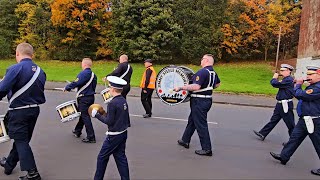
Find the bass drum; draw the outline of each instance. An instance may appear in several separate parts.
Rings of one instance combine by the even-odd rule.
[[[173,91],[174,87],[179,87],[190,84],[192,81],[192,77],[195,73],[190,69],[186,67],[182,66],[177,66],[171,65],[161,69],[157,76],[156,81],[156,92],[161,101],[168,105],[175,105],[180,104],[180,103],[189,101],[190,97],[188,91],[184,90],[182,90],[178,92]]]

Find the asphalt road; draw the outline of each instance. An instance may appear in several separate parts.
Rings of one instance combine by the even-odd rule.
[[[283,166],[269,155],[270,151],[280,152],[282,145],[280,145],[288,139],[287,130],[283,122],[279,123],[277,127],[271,132],[264,142],[259,141],[253,134],[252,130],[261,128],[269,119],[273,112],[273,108],[252,107],[221,104],[214,104],[208,115],[209,127],[215,155],[211,157],[200,157],[193,152],[201,147],[196,132],[190,144],[190,149],[185,149],[177,145],[177,141],[181,136],[184,130],[189,112],[189,103],[185,103],[171,107],[162,103],[157,99],[153,99],[153,118],[145,119],[140,116],[144,113],[139,97],[128,97],[128,101],[132,127],[129,130],[126,153],[129,161],[130,175],[132,179],[317,179],[318,177],[310,174],[311,169],[320,167],[319,160],[309,138],[304,141],[287,165]],[[74,99],[76,93],[66,93],[55,91],[46,91],[47,103],[41,106],[41,111],[31,144],[40,174],[45,179],[92,179],[95,171],[97,155],[105,138],[106,125],[95,119],[93,121],[97,142],[96,144],[86,144],[73,136],[71,132],[77,121],[61,123],[55,106]],[[119,179],[119,175],[113,158],[111,158],[108,165],[105,179]],[[0,179],[16,179],[21,174],[19,164],[9,177],[0,172]],[[0,156],[7,156],[11,147],[11,142],[0,143]],[[0,103],[0,114],[4,114],[8,104]],[[102,97],[96,94],[96,102],[102,104]],[[86,133],[83,131],[82,138]]]

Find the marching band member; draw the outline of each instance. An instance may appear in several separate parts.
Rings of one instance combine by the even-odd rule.
[[[316,151],[319,158],[320,158],[320,67],[312,66],[307,66],[307,81],[311,84],[304,89],[306,90],[302,90],[302,85],[304,80],[301,78],[297,79],[294,89],[295,94],[293,95],[301,102],[299,106],[300,112],[300,116],[299,120],[297,124],[294,128],[290,136],[289,140],[284,146],[280,154],[278,154],[271,152],[272,157],[280,161],[284,165],[288,162],[290,158],[308,134],[310,138]],[[320,176],[320,169],[310,170],[312,174]]]
[[[127,85],[124,87],[122,92],[121,94],[126,100],[126,97],[130,90],[130,84],[131,78],[133,71],[133,70],[129,63],[128,62],[128,56],[124,54],[119,57],[119,62],[118,66],[113,72],[109,74],[105,77],[102,79],[105,83],[107,77],[110,76],[115,76],[119,77],[123,79],[127,82]]]
[[[89,106],[93,104],[95,99],[94,98],[95,91],[97,83],[97,79],[96,75],[92,72],[91,68],[92,64],[92,60],[89,58],[84,58],[82,61],[82,71],[77,76],[76,80],[66,86],[65,89],[66,91],[70,91],[75,88],[79,88],[78,89],[76,97],[77,97],[78,108],[81,113],[81,115],[77,124],[75,128],[72,132],[73,133],[75,137],[79,138],[82,133],[82,130],[85,125],[87,136],[87,137],[83,139],[82,138],[82,142],[87,143],[94,143],[96,142],[95,135],[90,116],[88,113],[88,110]]]
[[[259,137],[262,142],[266,137],[278,123],[281,119],[283,119],[288,129],[289,136],[290,136],[295,126],[293,108],[293,103],[292,99],[294,96],[294,90],[293,92],[294,84],[294,80],[291,74],[294,68],[290,65],[286,64],[281,64],[280,73],[283,77],[282,81],[278,80],[279,75],[278,73],[274,73],[272,80],[270,82],[273,87],[279,89],[277,94],[276,97],[277,102],[275,107],[274,112],[270,120],[259,132],[254,130],[254,133]]]
[[[208,128],[207,119],[207,114],[210,109],[212,105],[212,90],[220,86],[220,80],[217,74],[213,69],[214,59],[211,54],[205,54],[201,60],[201,64],[202,68],[194,75],[192,80],[193,82],[192,84],[181,87],[175,87],[173,90],[177,92],[181,90],[185,90],[192,91],[190,102],[191,111],[188,119],[188,123],[181,140],[178,140],[178,144],[188,149],[191,138],[196,129],[199,137],[202,149],[200,150],[196,150],[195,153],[199,155],[212,156],[212,149],[210,137]]]
[[[7,158],[3,157],[0,161],[0,165],[4,168],[4,172],[6,175],[10,175],[17,164],[20,160],[21,171],[26,171],[28,172],[26,176],[18,177],[22,180],[40,180],[41,178],[38,172],[31,147],[29,145],[40,111],[39,105],[45,103],[44,87],[46,79],[46,75],[44,71],[32,61],[33,53],[33,47],[27,43],[20,43],[16,49],[16,58],[17,64],[14,65],[8,68],[5,77],[0,83],[0,99],[7,95],[10,104],[8,111],[8,133],[10,138],[14,140],[13,146]]]
[[[147,113],[143,114],[143,118],[148,118],[152,116],[152,94],[155,88],[156,76],[157,74],[154,68],[152,62],[154,61],[151,59],[146,59],[144,62],[145,70],[142,77],[140,85],[141,91],[141,101],[144,108],[146,112]]]
[[[118,77],[112,76],[108,76],[107,79],[109,81],[111,89],[110,90],[110,94],[114,97],[107,106],[107,114],[105,115],[100,114],[96,109],[92,109],[91,116],[96,118],[102,122],[108,125],[108,130],[106,133],[107,136],[99,153],[97,160],[97,166],[94,179],[97,180],[103,180],[106,169],[109,159],[110,155],[113,155],[118,168],[118,170],[122,180],[129,180],[129,171],[127,159],[125,152],[126,147],[127,133],[127,128],[130,127],[130,121],[129,114],[128,105],[125,98],[121,94],[123,87],[127,84],[126,81]]]

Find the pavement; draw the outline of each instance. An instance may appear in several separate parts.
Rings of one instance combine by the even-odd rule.
[[[244,106],[263,107],[270,108],[274,108],[276,102],[275,97],[266,96],[260,95],[248,95],[242,94],[222,93],[214,92],[213,95],[213,103],[222,104],[227,104]],[[46,90],[55,90],[55,88],[61,88],[65,87],[67,83],[59,82],[48,82],[47,80],[45,87]],[[131,89],[128,95],[128,96],[135,97],[140,97],[141,89],[137,87],[131,87]],[[98,84],[96,89],[96,93],[99,94],[105,87],[102,85]],[[153,94],[153,98],[158,98],[157,94],[154,92]],[[297,104],[297,100],[295,99],[293,100],[295,105]]]

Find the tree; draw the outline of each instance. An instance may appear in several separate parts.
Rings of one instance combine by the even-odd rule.
[[[15,15],[14,11],[17,6],[23,0],[1,0],[0,3],[0,58],[5,58],[10,56],[14,52],[14,48],[15,42],[14,44],[15,39],[19,36],[17,29],[18,29],[18,19]]]
[[[19,29],[18,27],[19,36],[14,43],[18,44],[22,42],[27,42],[33,45],[35,49],[35,56],[41,59],[45,59],[49,57],[48,44],[50,40],[50,35],[52,31],[51,27],[50,18],[51,15],[49,3],[52,1],[50,0],[30,0],[23,3],[19,4],[15,10],[16,15],[19,20]]]
[[[225,9],[227,6],[227,0],[199,0],[195,1],[191,0],[176,0],[175,3],[174,16],[179,25],[183,28],[183,33],[180,42],[180,53],[181,59],[187,60],[189,63],[199,64],[199,60],[204,54],[209,53],[213,54],[217,57],[221,56],[220,55],[220,45],[222,37],[221,29],[223,22],[224,16],[223,16]]]
[[[108,5],[109,0],[80,0],[76,1],[70,0],[55,0],[51,5],[52,15],[51,20],[54,27],[56,27],[60,37],[59,40],[61,45],[54,47],[58,50],[61,50],[59,54],[58,53],[58,58],[63,59],[81,59],[86,56],[93,57],[101,56],[104,57],[109,55],[112,53],[111,49],[106,46],[108,41],[107,36],[108,32],[110,28],[109,21],[112,12],[106,12],[106,8]]]
[[[151,58],[163,62],[172,60],[174,50],[177,45],[178,40],[181,35],[181,27],[174,21],[172,8],[173,4],[173,0],[124,0],[120,1],[114,0],[112,9],[113,13],[112,22],[112,41],[111,45],[115,52],[115,57],[122,53],[127,53],[132,61],[139,62],[146,58]]]

